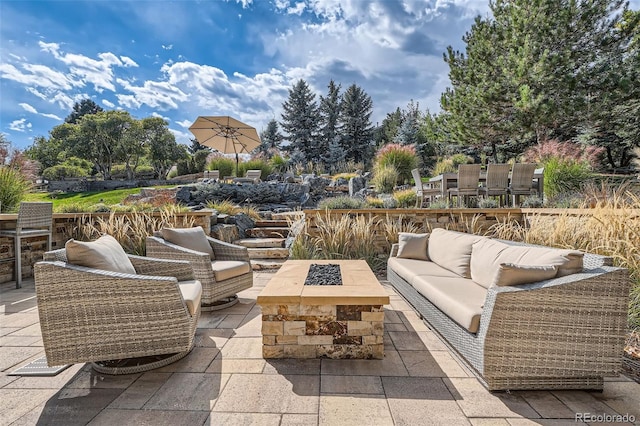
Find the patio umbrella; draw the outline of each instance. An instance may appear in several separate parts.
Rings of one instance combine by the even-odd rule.
[[[189,129],[194,135],[200,144],[214,149],[222,153],[229,154],[234,153],[236,157],[236,175],[238,175],[238,153],[249,153],[260,145],[260,139],[255,128],[229,116],[199,116]]]

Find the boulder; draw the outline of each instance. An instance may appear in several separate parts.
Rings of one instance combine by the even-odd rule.
[[[350,179],[348,184],[349,190],[349,196],[353,196],[361,190],[365,188],[366,186],[366,181],[363,177],[359,176]]]

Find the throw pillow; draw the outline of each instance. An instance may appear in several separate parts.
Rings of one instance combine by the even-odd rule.
[[[72,239],[66,242],[65,246],[67,258],[69,263],[96,269],[132,274],[136,274],[135,269],[122,247],[116,239],[109,235],[104,235],[92,242],[77,241]]]
[[[207,239],[207,237],[202,227],[198,226],[199,227],[187,228],[162,228],[162,234],[164,239],[176,245],[196,251],[206,253],[209,255],[211,260],[215,260],[215,256],[212,248]]]
[[[508,286],[526,284],[545,280],[553,278],[556,276],[559,267],[555,265],[520,265],[509,263],[503,263],[500,266],[495,275],[492,286]]]
[[[427,253],[429,233],[421,234],[399,232],[399,244],[397,257],[404,258],[422,260],[429,260]]]

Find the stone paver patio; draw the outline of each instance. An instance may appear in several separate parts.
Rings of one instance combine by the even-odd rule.
[[[607,380],[604,392],[552,391],[489,393],[428,328],[405,301],[386,285],[392,305],[385,307],[385,358],[381,360],[266,360],[262,359],[261,311],[254,301],[272,274],[258,271],[253,289],[241,292],[241,303],[222,311],[203,314],[199,324],[196,346],[190,355],[176,363],[147,373],[122,376],[107,376],[96,373],[86,365],[74,365],[55,377],[19,377],[6,375],[16,368],[44,355],[41,339],[33,280],[25,280],[23,289],[16,289],[13,282],[0,284],[0,425],[116,425],[138,424],[161,425],[430,425],[469,425],[586,424],[575,420],[577,415],[632,415],[640,425],[640,385],[623,376]]]

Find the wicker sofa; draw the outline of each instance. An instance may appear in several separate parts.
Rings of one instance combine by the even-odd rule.
[[[603,256],[556,249],[498,240],[440,229],[420,236],[427,239],[424,256],[410,255],[415,246],[402,256],[404,240],[393,246],[387,269],[388,280],[414,307],[426,321],[468,365],[489,390],[544,389],[603,389],[603,377],[619,374],[627,320],[630,283],[628,270],[611,266],[611,259]],[[531,267],[514,275],[519,282],[506,285],[497,277],[509,275],[502,269],[523,266],[526,261]],[[500,263],[506,252],[533,249],[533,255],[518,255],[523,265]],[[534,277],[538,272],[547,277],[537,282]],[[493,281],[487,285],[487,276]],[[474,281],[484,281],[482,286]],[[550,277],[552,268],[556,274]]]
[[[66,248],[45,253],[44,260],[35,264],[34,271],[40,323],[46,356],[49,366],[92,361],[93,369],[106,374],[131,374],[165,366],[184,357],[192,350],[200,311],[201,284],[194,279],[193,269],[188,262],[150,258],[131,255],[127,256],[136,274],[108,271],[69,263]]]

